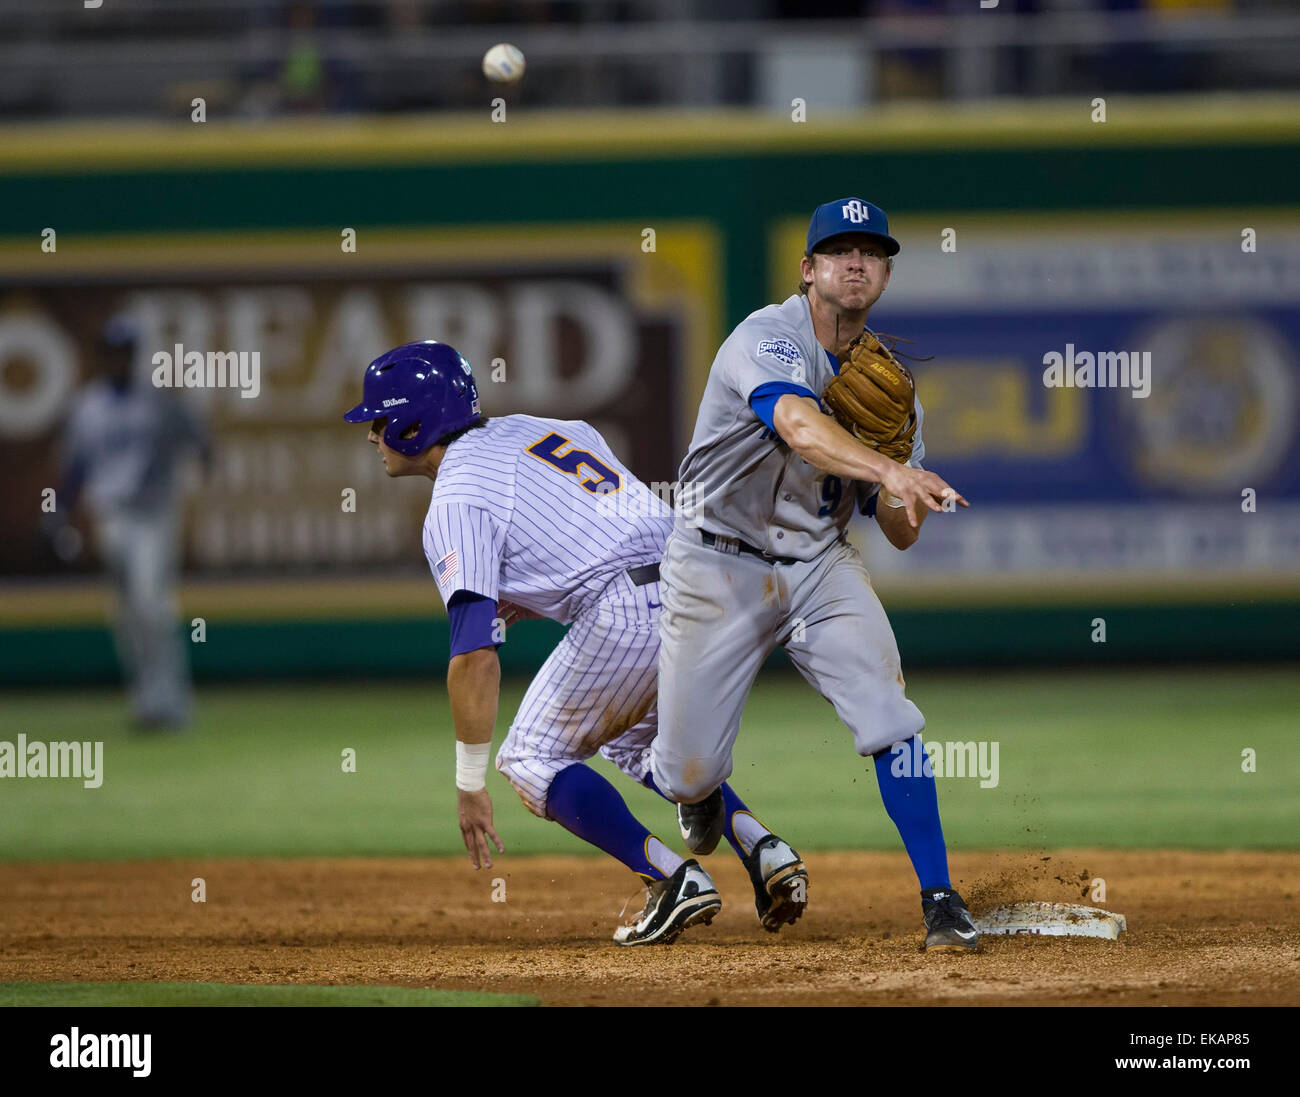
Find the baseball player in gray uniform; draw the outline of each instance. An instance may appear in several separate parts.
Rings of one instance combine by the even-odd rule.
[[[114,631],[118,657],[126,673],[134,723],[144,730],[179,730],[189,723],[192,707],[190,673],[176,595],[180,554],[178,472],[186,455],[197,452],[206,463],[210,453],[205,427],[184,403],[132,375],[133,357],[139,337],[130,314],[120,313],[109,319],[100,339],[100,374],[78,393],[63,432],[63,471],[54,513],[45,527],[56,547],[69,544],[69,517],[82,497],[91,511],[98,549],[111,578],[115,594]]]
[[[801,266],[801,292],[752,314],[731,332],[714,359],[679,481],[694,495],[692,509],[680,509],[661,564],[662,597],[658,735],[651,747],[651,771],[656,787],[679,804],[679,821],[687,846],[698,855],[712,851],[722,832],[725,804],[719,787],[732,771],[732,751],[747,695],[761,665],[778,644],[851,730],[858,754],[874,758],[882,799],[903,840],[921,885],[926,951],[975,949],[979,935],[961,897],[951,888],[933,774],[901,773],[890,747],[920,734],[923,716],[906,695],[898,647],[859,553],[845,539],[854,510],[874,516],[888,540],[899,550],[914,544],[926,513],[968,503],[937,474],[924,470],[920,404],[912,456],[905,466],[860,443],[823,410],[820,395],[888,284],[898,247],[882,209],[855,197],[822,205],[813,213]]]

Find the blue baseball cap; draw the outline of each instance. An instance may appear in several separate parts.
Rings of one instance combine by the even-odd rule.
[[[883,210],[871,203],[857,198],[847,198],[820,205],[813,213],[808,231],[806,253],[811,254],[816,247],[832,237],[850,233],[864,233],[878,237],[884,245],[887,255],[892,256],[900,252],[900,245],[889,233],[888,220]]]

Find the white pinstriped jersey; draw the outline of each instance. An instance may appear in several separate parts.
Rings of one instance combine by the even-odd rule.
[[[445,603],[460,589],[509,601],[567,625],[595,601],[617,574],[640,564],[659,561],[672,521],[672,510],[621,464],[598,432],[587,423],[512,415],[493,419],[451,443],[439,469],[423,531],[424,551]]]

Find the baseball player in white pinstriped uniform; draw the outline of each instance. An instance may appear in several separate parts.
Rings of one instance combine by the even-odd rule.
[[[659,562],[673,513],[618,461],[598,432],[586,423],[515,415],[490,419],[481,415],[472,374],[466,361],[446,343],[406,343],[375,360],[366,370],[362,402],[344,416],[351,423],[368,422],[389,476],[424,475],[435,482],[422,537],[426,556],[448,610],[451,637],[448,687],[457,740],[457,779],[460,828],[473,867],[492,865],[490,843],[502,850],[484,780],[499,697],[500,669],[496,648],[504,639],[504,626],[524,616],[549,617],[570,627],[530,685],[495,763],[532,813],[554,821],[632,868],[647,885],[647,905],[631,924],[619,927],[614,940],[623,945],[670,943],[688,926],[710,922],[722,905],[712,881],[695,860],[683,860],[634,818],[613,786],[584,762],[598,752],[637,782],[653,788],[648,755],[657,729]],[[806,905],[807,874],[797,852],[759,823],[729,787],[723,785],[727,799],[726,835],[750,873],[760,922],[770,931],[797,920]]]

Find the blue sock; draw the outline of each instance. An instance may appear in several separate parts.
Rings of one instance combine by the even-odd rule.
[[[724,798],[725,814],[724,835],[738,856],[743,859],[746,855],[744,848],[738,840],[733,828],[735,813],[739,811],[752,814],[746,805],[725,781],[721,786]],[[653,791],[665,799],[667,799],[656,785],[651,774],[647,773],[643,783]]]
[[[898,830],[923,890],[950,886],[945,844],[939,815],[935,779],[923,771],[913,775],[911,766],[904,767],[906,776],[895,775],[891,766],[900,757],[887,749],[874,755],[876,775],[885,809]],[[915,749],[910,739],[906,744],[909,751]]]
[[[653,835],[633,816],[616,789],[606,779],[584,764],[575,764],[561,771],[551,783],[546,804],[548,815],[571,833],[614,857],[647,880],[663,879],[665,874],[647,860],[646,843]]]

